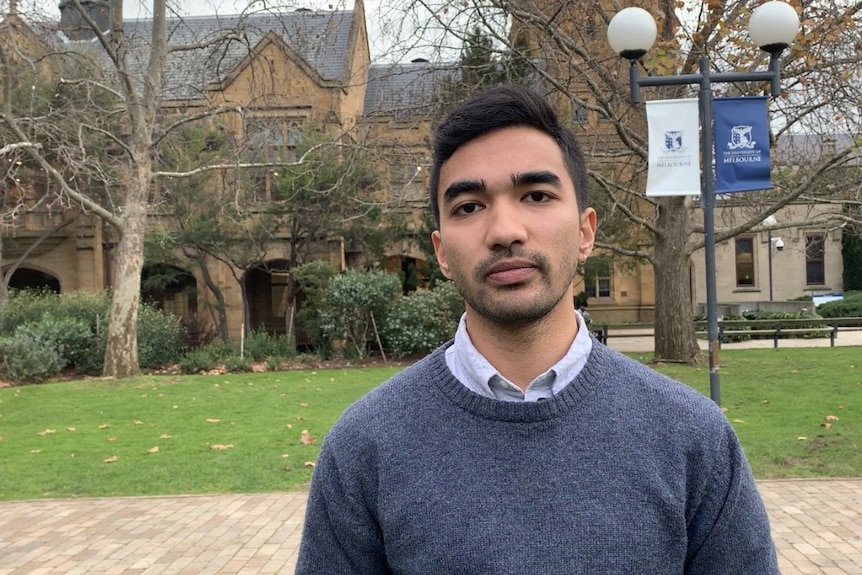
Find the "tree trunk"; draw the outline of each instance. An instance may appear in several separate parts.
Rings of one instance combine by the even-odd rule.
[[[144,236],[147,214],[146,204],[150,165],[145,155],[133,177],[128,183],[128,190],[123,212],[124,223],[116,255],[116,267],[109,318],[106,353],[103,368],[103,375],[107,377],[120,378],[140,375],[137,339],[137,321],[140,298],[141,275],[144,261]]]
[[[658,199],[657,227],[663,231],[657,235],[654,256],[656,306],[655,313],[655,359],[659,360],[692,363],[700,361],[701,353],[695,336],[692,318],[692,298],[687,247],[689,235],[688,221],[689,217],[685,197],[669,197]]]
[[[208,268],[205,255],[198,258],[201,275],[207,288],[213,295],[216,300],[216,313],[217,327],[220,339],[225,343],[229,342],[229,338],[226,311],[226,305],[224,295],[222,291],[212,278]]]

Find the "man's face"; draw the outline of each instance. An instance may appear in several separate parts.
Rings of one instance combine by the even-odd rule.
[[[596,224],[595,212],[590,208],[579,214],[574,186],[566,168],[560,148],[551,137],[534,128],[512,127],[493,131],[462,146],[442,165],[437,193],[440,210],[440,229],[432,233],[432,240],[442,272],[453,281],[467,303],[469,316],[473,312],[493,322],[506,325],[522,325],[535,322],[561,306],[572,308],[572,283],[579,260],[584,259],[592,249]]]

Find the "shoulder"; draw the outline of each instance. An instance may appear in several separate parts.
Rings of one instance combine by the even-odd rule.
[[[591,377],[605,379],[601,389],[605,400],[619,415],[644,427],[664,434],[681,436],[688,439],[706,443],[718,432],[725,433],[730,427],[726,417],[718,405],[702,393],[685,384],[660,373],[622,354],[594,342],[594,351],[584,369]]]
[[[390,432],[406,419],[430,416],[438,403],[439,392],[433,383],[443,377],[451,377],[444,359],[446,344],[419,361],[407,367],[384,382],[349,406],[329,431],[324,443],[331,447],[342,442],[356,443],[362,439]]]

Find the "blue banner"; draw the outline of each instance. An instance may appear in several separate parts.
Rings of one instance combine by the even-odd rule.
[[[736,97],[734,98],[717,98],[713,100],[715,158],[715,185],[717,193],[725,193],[758,190],[771,188],[768,114],[766,97]]]

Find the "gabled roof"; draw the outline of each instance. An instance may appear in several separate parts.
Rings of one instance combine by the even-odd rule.
[[[369,70],[364,105],[364,115],[369,116],[394,115],[397,121],[426,116],[432,112],[435,105],[437,96],[444,83],[457,78],[457,67],[453,64],[433,64],[423,60],[405,64],[372,65]]]
[[[200,98],[207,85],[223,82],[268,33],[276,33],[323,81],[347,83],[346,75],[350,34],[354,11],[300,11],[222,16],[196,16],[167,20],[168,43],[172,45],[193,45],[216,41],[203,48],[175,51],[168,55],[164,70],[162,95],[166,100],[178,99],[183,100]],[[150,18],[125,21],[124,28],[129,48],[128,60],[135,78],[140,82],[146,72],[153,22]],[[72,50],[87,50],[95,44],[91,41],[67,42]]]

